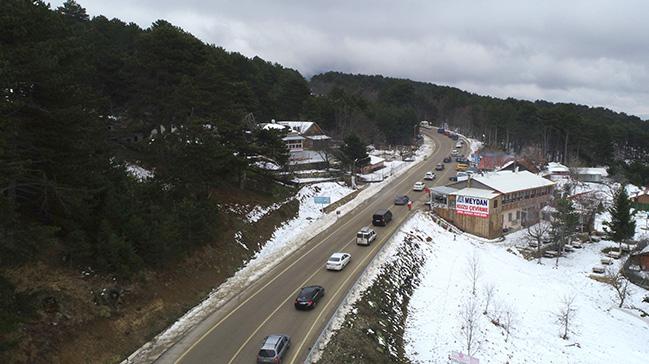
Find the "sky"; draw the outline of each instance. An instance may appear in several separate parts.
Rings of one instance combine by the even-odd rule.
[[[299,70],[307,78],[325,71],[382,75],[451,86],[478,94],[532,100],[542,99],[555,102],[568,102],[604,107],[649,119],[649,20],[649,1],[551,0],[536,1],[518,0],[399,0],[257,1],[183,0],[77,0],[91,16],[101,15],[135,23],[146,29],[157,19],[164,19],[184,29],[203,41],[251,57],[255,56]],[[54,9],[62,4],[62,0],[49,2]]]

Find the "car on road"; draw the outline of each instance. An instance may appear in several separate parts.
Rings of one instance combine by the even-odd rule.
[[[371,228],[367,226],[366,226],[357,232],[356,239],[356,244],[359,245],[369,245],[376,239],[377,235],[375,231]],[[385,215],[382,215],[378,216],[379,221],[380,220],[385,218]],[[391,212],[390,215],[391,217]]]
[[[451,156],[448,156],[444,158],[443,161],[445,163],[451,163],[452,161],[452,160]]]
[[[257,357],[257,364],[270,363],[280,363],[284,357],[290,346],[291,341],[289,336],[280,334],[270,335],[265,338],[259,351]]]
[[[424,183],[420,181],[417,181],[413,186],[413,190],[416,191],[423,191],[425,187],[426,187]]]
[[[390,222],[392,218],[392,214],[390,210],[384,209],[379,209],[381,210],[377,210],[373,216],[372,220],[372,224],[375,226],[385,226]],[[357,245],[358,243],[358,234],[357,236]]]
[[[311,309],[315,307],[319,301],[325,294],[325,289],[322,287],[317,285],[311,286],[303,287],[298,294],[298,296],[294,302],[294,307],[299,310],[306,309]]]
[[[396,196],[394,200],[394,204],[397,205],[405,205],[410,201],[408,196],[406,195],[402,195],[400,196]]]
[[[459,151],[458,151],[455,149],[454,148],[451,152],[452,156],[457,156],[459,155]]]
[[[438,163],[435,168],[436,171],[440,171],[444,170],[444,164],[440,163]]]
[[[458,163],[456,166],[456,170],[459,171],[466,171],[469,167],[469,165],[467,164],[462,163]]]
[[[340,271],[350,262],[351,258],[351,254],[338,252],[333,254],[326,262],[326,270],[335,270]]]
[[[436,176],[433,172],[428,171],[430,172],[426,172],[424,178],[426,180],[433,180],[437,177]]]

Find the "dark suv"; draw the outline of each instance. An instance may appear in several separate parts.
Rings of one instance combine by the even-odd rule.
[[[287,351],[290,346],[290,337],[286,335],[270,335],[265,338],[263,343],[258,353],[257,358],[257,364],[270,363],[280,363],[284,357]]]

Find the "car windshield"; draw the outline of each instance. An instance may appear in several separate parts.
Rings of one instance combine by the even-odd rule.
[[[258,355],[261,357],[263,357],[270,358],[275,357],[275,352],[276,351],[267,349],[264,349],[260,350]]]
[[[328,260],[331,262],[336,262],[340,261],[340,258],[338,257],[332,257]]]
[[[299,296],[301,297],[299,298],[305,298],[312,297],[316,289],[317,288],[310,287],[312,288],[306,288],[301,291]]]

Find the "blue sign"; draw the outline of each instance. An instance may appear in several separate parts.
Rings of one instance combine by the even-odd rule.
[[[315,196],[314,198],[314,202],[317,204],[330,204],[330,197],[326,196]]]

